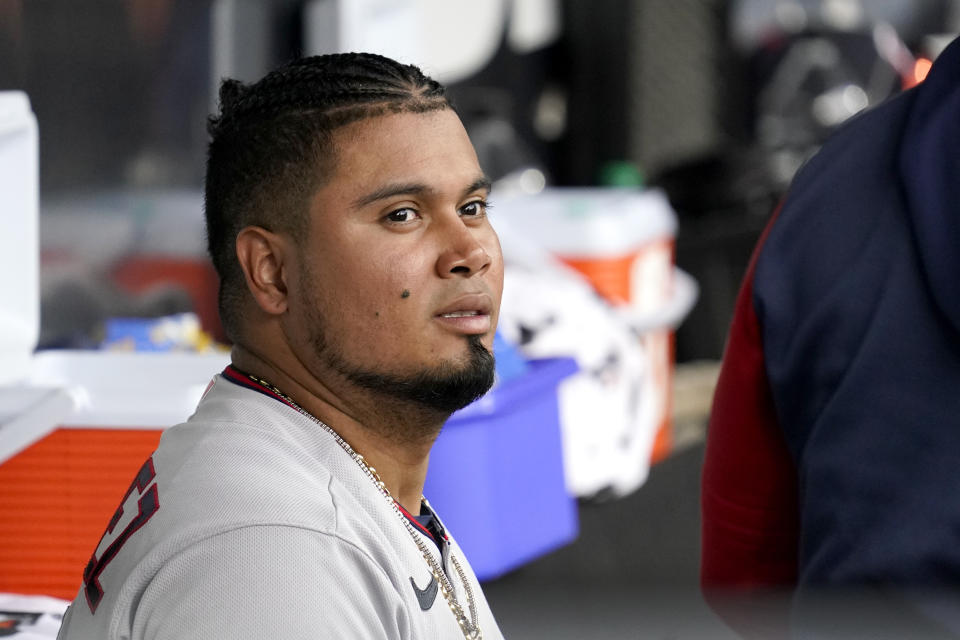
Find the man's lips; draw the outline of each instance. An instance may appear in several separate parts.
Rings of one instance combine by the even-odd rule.
[[[478,334],[487,333],[492,326],[491,313],[493,306],[492,299],[487,294],[468,294],[456,299],[439,310],[434,317],[446,327],[459,333],[470,334]]]
[[[478,294],[464,295],[452,301],[436,312],[436,316],[445,316],[490,315],[493,306],[491,297],[486,294]]]

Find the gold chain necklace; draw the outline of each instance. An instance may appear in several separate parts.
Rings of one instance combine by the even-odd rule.
[[[452,584],[444,571],[419,535],[415,532],[407,517],[401,512],[397,503],[374,467],[368,465],[362,454],[357,452],[331,427],[306,410],[271,383],[248,373],[248,378],[272,391],[287,402],[293,408],[328,432],[345,452],[350,456],[373,482],[399,518],[425,560],[441,593],[455,617],[464,637],[470,640],[482,640],[482,634],[477,619],[477,611],[473,593],[464,571],[454,555],[450,554],[450,559],[464,587],[470,616],[468,619],[454,592]]]

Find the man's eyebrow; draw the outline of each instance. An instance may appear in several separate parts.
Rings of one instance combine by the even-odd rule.
[[[376,201],[399,195],[411,194],[415,195],[430,192],[431,188],[421,183],[396,183],[383,186],[353,201],[353,208],[362,208]]]
[[[385,185],[353,201],[353,207],[359,209],[380,200],[389,198],[399,195],[416,195],[433,193],[433,189],[422,183],[396,183]],[[463,192],[464,196],[479,190],[489,191],[492,187],[492,181],[486,176],[481,176],[466,188]]]
[[[476,180],[468,187],[464,190],[464,195],[468,195],[474,191],[483,190],[489,192],[492,187],[492,182],[485,174]]]

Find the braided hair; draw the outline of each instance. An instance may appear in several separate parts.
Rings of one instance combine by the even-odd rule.
[[[220,278],[219,309],[226,336],[235,341],[239,336],[240,309],[246,294],[242,270],[236,257],[235,240],[242,229],[253,224],[275,232],[286,232],[298,241],[306,236],[309,224],[307,212],[309,199],[328,179],[337,163],[331,135],[338,128],[361,119],[390,113],[431,111],[452,107],[441,85],[413,66],[401,64],[383,56],[364,53],[345,53],[302,58],[289,62],[249,86],[231,78],[223,81],[220,88],[220,113],[207,121],[210,137],[205,185],[205,211],[209,254]]]

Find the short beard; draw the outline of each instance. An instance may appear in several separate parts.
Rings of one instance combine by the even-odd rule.
[[[339,363],[338,371],[354,384],[377,394],[416,405],[431,412],[448,415],[465,407],[486,393],[494,383],[495,373],[495,358],[483,344],[479,335],[471,335],[466,338],[469,349],[469,361],[460,367],[447,363],[406,376],[388,374],[351,368]]]

